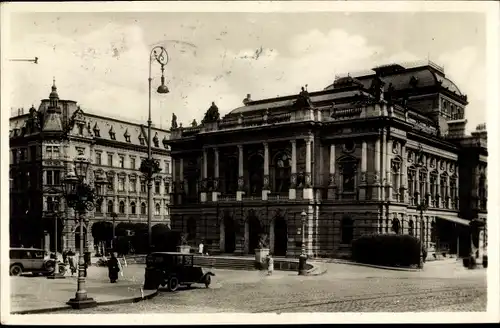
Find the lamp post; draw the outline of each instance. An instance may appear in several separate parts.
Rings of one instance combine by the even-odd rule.
[[[54,251],[55,255],[54,270],[51,274],[47,276],[47,279],[65,279],[64,275],[59,273],[58,268],[59,268],[58,261],[58,255],[57,257],[58,252],[57,249],[58,249],[57,245],[58,245],[57,241],[58,237],[58,221],[60,217],[59,211],[59,207],[60,205],[58,201],[56,201],[53,206],[57,209],[55,210],[54,211],[54,227],[55,225],[54,234]]]
[[[74,298],[71,299],[66,303],[76,309],[81,309],[95,306],[97,304],[95,300],[87,296],[87,292],[85,288],[84,242],[84,215],[86,211],[91,211],[96,205],[102,203],[103,188],[108,183],[101,176],[97,177],[94,182],[94,187],[86,182],[87,172],[91,162],[83,155],[78,155],[74,161],[74,171],[70,170],[66,175],[64,182],[64,194],[68,207],[75,209],[75,219],[78,218],[80,235],[80,240],[78,280],[77,290]]]
[[[424,227],[423,212],[428,210],[428,205],[427,198],[421,200],[420,204],[418,204],[416,208],[420,213],[420,240],[421,244],[420,257],[420,263],[419,265],[421,269],[423,269],[424,263],[424,246],[425,248],[424,241],[425,243],[424,237],[425,231]]]
[[[147,182],[148,211],[147,212],[148,220],[147,218],[148,226],[148,245],[151,250],[152,243],[152,235],[151,231],[152,225],[152,210],[153,208],[152,193],[153,175],[161,171],[159,167],[159,162],[152,157],[151,132],[151,127],[152,123],[151,118],[151,85],[152,79],[151,74],[151,70],[153,59],[157,61],[161,66],[161,85],[157,88],[157,92],[161,94],[169,93],[168,87],[164,84],[165,80],[164,75],[164,66],[168,63],[169,59],[166,49],[162,46],[154,46],[150,53],[149,59],[148,98],[149,102],[148,103],[148,157],[141,164],[141,172],[145,175]]]
[[[306,267],[307,256],[306,252],[305,243],[305,226],[307,217],[307,213],[303,210],[301,213],[301,220],[302,226],[301,230],[302,234],[301,239],[301,253],[299,257],[299,263],[298,274],[301,275],[306,275],[307,272]]]
[[[115,240],[116,236],[115,235],[115,222],[117,215],[115,212],[113,212],[110,214],[112,218],[112,238],[111,247],[115,252],[115,246],[116,248],[115,242],[116,244]]]

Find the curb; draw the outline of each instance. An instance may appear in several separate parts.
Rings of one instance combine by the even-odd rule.
[[[136,303],[145,300],[150,299],[158,295],[158,290],[149,290],[147,294],[145,292],[144,296],[140,296],[129,298],[127,298],[110,301],[97,302],[96,308],[98,306],[113,305],[131,303]],[[72,306],[66,305],[64,306],[45,308],[28,310],[16,311],[11,311],[11,314],[15,315],[30,314],[37,314],[53,312],[57,312],[67,310],[72,310]]]
[[[390,267],[386,266],[374,265],[356,262],[347,261],[343,260],[331,260],[330,264],[331,263],[334,263],[350,265],[362,266],[375,268],[387,270],[397,271],[418,272],[423,271],[423,269],[404,268],[398,267]]]

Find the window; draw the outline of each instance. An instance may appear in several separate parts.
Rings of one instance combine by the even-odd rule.
[[[229,157],[225,162],[225,168],[224,172],[225,178],[225,192],[229,194],[232,193],[236,193],[237,189],[238,181],[238,159],[235,157]]]
[[[165,215],[169,215],[169,208],[167,202],[165,205]]]
[[[134,157],[130,157],[130,167],[131,169],[135,169],[136,167],[136,161]]]
[[[160,215],[160,208],[161,208],[159,203],[156,203],[155,206],[155,215]]]
[[[430,187],[431,203],[434,207],[435,206],[437,205],[436,201],[437,191],[437,174],[436,172],[432,172],[430,175]]]
[[[124,156],[120,155],[119,158],[119,164],[120,168],[124,168]]]
[[[140,191],[142,192],[146,192],[146,181],[141,179],[140,184]]]
[[[408,223],[408,233],[410,236],[414,236],[414,222],[411,218]]]
[[[102,163],[102,153],[98,152],[97,151],[95,156],[96,160],[96,164],[98,165],[101,165]]]
[[[48,170],[50,171],[46,171],[46,185],[59,185],[60,183],[60,171],[56,170]]]
[[[94,129],[94,134],[96,137],[100,137],[100,131],[97,127],[95,128]]]
[[[165,161],[165,172],[166,174],[170,174],[170,163],[169,161]]]
[[[131,202],[130,205],[131,210],[131,214],[136,214],[136,206],[135,202]]]
[[[291,164],[291,158],[285,153],[281,153],[276,156],[275,163],[275,191],[279,193],[282,192],[288,192],[290,187],[291,167],[290,162]]]
[[[109,213],[113,213],[114,211],[114,205],[112,200],[109,200],[107,204],[107,212]]]
[[[128,141],[130,143],[131,142],[130,135],[125,135],[125,139],[127,143]]]
[[[143,201],[141,204],[141,214],[144,215],[147,213],[146,209],[146,205]]]
[[[420,170],[419,173],[419,190],[420,200],[421,202],[425,200],[426,199],[426,195],[427,177],[427,171],[423,170]]]
[[[446,201],[447,195],[448,197],[447,193],[448,177],[445,175],[441,175],[440,180],[440,194],[442,202],[442,207],[445,208]]]
[[[454,209],[458,209],[457,203],[458,197],[457,188],[458,190],[457,184],[457,180],[456,176],[454,176],[450,178],[450,193],[451,201],[453,206],[451,207]]]
[[[251,195],[261,195],[264,185],[263,187],[264,164],[264,160],[262,156],[258,155],[255,155],[250,158],[248,163],[249,177],[249,186]]]
[[[125,177],[118,177],[118,191],[125,191]]]
[[[60,156],[60,147],[58,146],[53,146],[52,153],[52,158],[59,158]]]
[[[108,154],[108,166],[113,166],[113,154]]]
[[[130,178],[129,189],[130,192],[136,192],[136,179],[134,178]]]
[[[400,233],[400,229],[401,227],[399,219],[395,218],[392,221],[392,230],[395,234],[399,234]]]
[[[415,197],[415,182],[416,184],[415,178],[416,172],[414,168],[409,168],[407,173],[408,185],[408,194],[410,199],[410,203],[414,205],[417,205],[417,197]]]
[[[125,205],[123,201],[120,201],[119,204],[119,213],[121,214],[125,214]]]
[[[142,135],[139,137],[140,145],[144,145],[145,144],[145,140],[143,136]]]
[[[95,206],[95,212],[98,213],[102,213],[102,203],[99,204],[98,202]]]
[[[113,191],[114,189],[114,177],[112,175],[108,175],[107,178],[108,182],[107,187],[108,191]]]
[[[37,147],[35,146],[30,146],[30,159],[31,161],[35,161],[37,156]]]
[[[355,158],[350,157],[339,161],[340,170],[342,185],[342,192],[355,192],[356,188],[356,183],[355,178],[356,180],[357,166],[357,162]]]
[[[47,199],[47,211],[49,212],[53,212],[54,210],[54,204],[53,200],[51,196],[48,196]]]
[[[393,192],[393,198],[397,200],[398,199],[399,189],[399,181],[401,166],[401,162],[399,158],[398,158],[391,160],[391,180]]]
[[[164,184],[164,194],[167,195],[170,193],[170,185],[168,181],[165,181]]]
[[[46,171],[46,184],[49,185],[53,185],[54,180],[53,179],[53,172],[51,171]]]
[[[155,181],[155,193],[158,194],[160,193],[160,181]]]
[[[350,244],[353,238],[353,222],[351,218],[349,217],[344,217],[341,222],[341,240],[342,244]]]

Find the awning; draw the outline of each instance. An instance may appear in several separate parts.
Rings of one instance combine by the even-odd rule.
[[[456,217],[436,217],[443,220],[449,221],[460,224],[467,226],[470,226],[470,221],[468,220]]]

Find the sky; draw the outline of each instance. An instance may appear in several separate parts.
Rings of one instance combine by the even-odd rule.
[[[199,123],[214,100],[222,115],[242,105],[242,100],[250,93],[253,100],[299,93],[301,86],[308,84],[308,91],[319,91],[333,82],[335,75],[369,69],[382,64],[430,59],[445,69],[446,76],[453,80],[462,92],[468,95],[469,104],[466,110],[469,131],[486,120],[486,37],[485,16],[481,13],[454,12],[427,12],[389,13],[377,12],[227,13],[177,13],[167,12],[135,13],[47,13],[16,13],[11,15],[10,45],[8,54],[10,58],[28,58],[39,57],[39,65],[10,61],[11,79],[10,107],[27,109],[33,104],[37,107],[41,99],[47,98],[54,77],[60,98],[76,100],[84,111],[139,122],[147,121],[149,51],[155,45],[163,45],[169,53],[169,62],[165,68],[165,77],[170,93],[165,95],[154,92],[160,83],[160,66],[154,61],[152,67],[152,119],[156,127],[169,128],[173,112],[178,118],[178,122],[186,126],[195,118]]]

